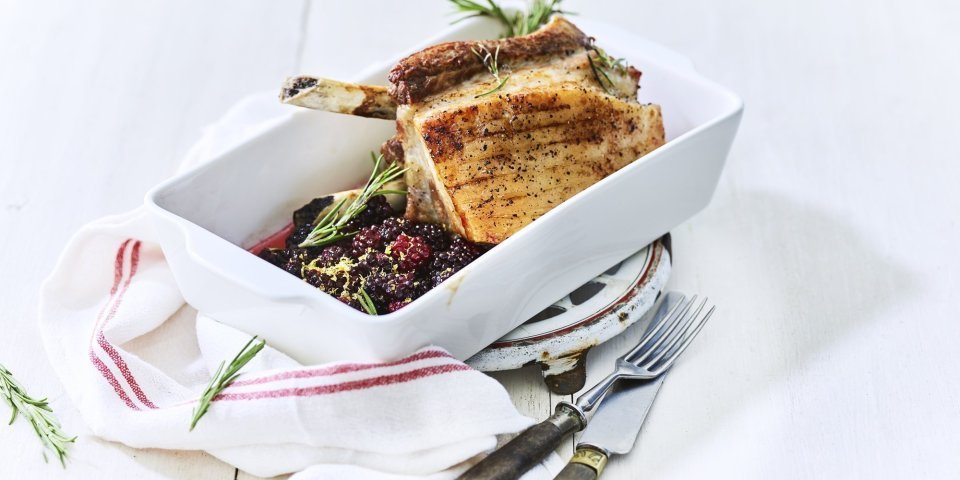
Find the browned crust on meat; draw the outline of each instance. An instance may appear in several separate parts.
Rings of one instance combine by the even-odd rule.
[[[465,237],[476,242],[499,243],[552,208],[665,143],[660,107],[616,100],[598,90],[573,89],[525,92],[437,113],[421,121],[419,130],[441,184],[449,196]],[[494,122],[488,121],[494,112],[510,121]]]
[[[633,94],[634,98],[636,96],[636,92],[639,88],[639,83],[641,78],[642,72],[631,65],[627,67],[627,74],[631,79],[634,86],[635,86]]]
[[[406,57],[393,67],[388,78],[391,84],[390,93],[399,105],[416,103],[431,95],[444,91],[485,70],[483,63],[472,50],[481,45],[492,53],[499,47],[498,61],[505,65],[543,60],[556,56],[569,56],[581,51],[590,45],[590,38],[562,16],[554,16],[550,23],[530,35],[496,40],[450,42],[432,46]]]
[[[398,132],[397,136],[393,137],[382,144],[380,151],[386,161],[390,163],[402,164],[404,160],[404,153],[401,134]]]

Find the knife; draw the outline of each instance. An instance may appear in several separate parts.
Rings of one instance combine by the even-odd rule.
[[[621,380],[630,381],[653,380],[666,372],[687,348],[716,310],[716,305],[711,306],[701,315],[707,305],[706,297],[698,303],[696,294],[688,301],[681,295],[676,305],[668,310],[658,309],[653,325],[636,345],[617,359],[613,371],[602,380],[578,397],[575,403],[565,401],[558,403],[551,417],[525,430],[497,450],[478,462],[460,476],[460,480],[516,480],[532,467],[542,460],[561,444],[566,436],[585,429],[603,400]]]
[[[601,475],[610,455],[615,454],[622,455],[631,451],[644,421],[665,378],[669,371],[649,381],[620,384],[620,388],[611,393],[605,401],[604,408],[597,411],[577,442],[575,452],[569,463],[558,475],[557,480],[594,480]],[[677,292],[667,292],[664,296],[653,319],[646,325],[648,330],[683,300],[683,296]]]
[[[666,373],[653,380],[635,385],[627,385],[622,389],[613,393],[605,402],[604,408],[596,413],[576,444],[576,451],[568,464],[560,473],[556,480],[594,480],[601,475],[609,457],[614,454],[621,455],[628,453],[633,447],[643,422],[666,375]]]
[[[557,480],[594,480],[601,475],[610,455],[614,454],[623,455],[632,450],[642,425],[669,370],[654,379],[644,382],[625,383],[617,390],[611,393],[605,401],[604,407],[596,412],[577,442],[575,452],[569,463],[558,475]],[[670,292],[665,294],[654,319],[647,325],[648,329],[684,298],[678,292]]]
[[[635,346],[616,360],[614,370],[602,380],[578,397],[574,403],[564,401],[557,404],[554,414],[542,422],[527,429],[463,473],[458,480],[516,480],[561,444],[566,435],[583,430],[587,427],[604,398],[614,391],[613,387],[622,384],[621,380],[648,381],[655,379],[665,373],[697,335],[716,308],[711,306],[704,316],[700,315],[707,302],[706,298],[697,303],[697,295],[687,301],[683,295],[665,294],[647,327],[647,332]],[[637,433],[634,429],[631,439],[635,439]],[[637,431],[641,422],[636,422]]]

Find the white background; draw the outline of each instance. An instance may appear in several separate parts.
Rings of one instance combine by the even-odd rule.
[[[712,206],[674,231],[673,288],[710,295],[722,309],[665,383],[633,453],[612,462],[605,479],[766,478],[960,478],[960,310],[957,306],[960,230],[960,6],[948,1],[569,1],[567,9],[629,29],[691,57],[701,73],[743,95],[747,111]],[[103,1],[0,1],[0,359],[35,393],[47,395],[71,432],[85,429],[46,361],[36,330],[37,290],[70,234],[86,221],[139,206],[145,190],[169,176],[204,127],[245,94],[278,87],[285,76],[301,72],[341,78],[433,33],[450,21],[444,1]],[[36,440],[22,421],[0,429],[0,478],[235,478],[235,469],[201,453],[137,451],[81,435],[67,470],[41,463]],[[542,419],[558,399],[546,394],[535,368],[499,375],[522,411]],[[625,345],[621,339],[591,354],[591,379],[596,379]]]

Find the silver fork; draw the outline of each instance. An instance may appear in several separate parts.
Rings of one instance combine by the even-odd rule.
[[[666,314],[654,319],[646,334],[634,348],[617,359],[615,370],[578,398],[575,403],[559,402],[554,414],[546,420],[528,429],[464,473],[460,480],[494,479],[499,480],[516,479],[542,460],[559,445],[565,436],[586,427],[592,415],[612,386],[622,379],[653,379],[667,371],[690,344],[713,314],[716,306],[712,306],[701,316],[707,304],[706,297],[694,308],[697,303],[697,295],[688,300],[684,297]]]
[[[712,305],[704,316],[699,316],[709,300],[705,297],[691,315],[690,310],[698,298],[695,294],[688,302],[684,296],[657,324],[650,326],[647,333],[634,348],[616,360],[614,371],[577,399],[576,404],[566,404],[578,409],[582,414],[587,415],[592,412],[615,383],[621,379],[647,380],[655,378],[665,372],[687,348],[712,315],[716,307]]]

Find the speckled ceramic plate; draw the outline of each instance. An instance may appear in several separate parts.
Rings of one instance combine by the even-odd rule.
[[[653,304],[668,280],[671,268],[670,251],[670,238],[668,234],[564,297],[468,360],[468,364],[482,371],[495,371],[515,369],[533,363],[541,364],[545,382],[551,391],[558,394],[571,394],[581,389],[585,382],[585,361],[589,349],[614,337],[640,318]]]

